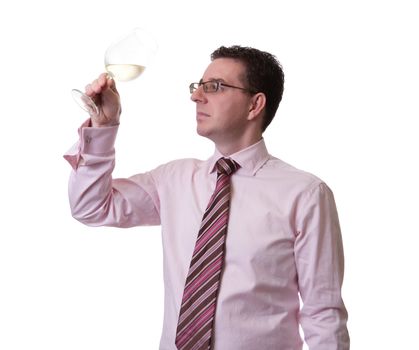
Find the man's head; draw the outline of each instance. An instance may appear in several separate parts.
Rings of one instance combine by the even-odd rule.
[[[280,65],[272,55],[255,49],[235,46],[229,48],[221,47],[211,54],[212,61],[205,71],[199,83],[191,83],[191,99],[196,103],[197,115],[197,131],[199,135],[204,136],[212,140],[220,151],[231,153],[247,147],[261,139],[263,132],[272,120],[282,96],[283,84],[283,73]]]
[[[239,61],[243,63],[245,67],[246,76],[244,78],[243,82],[248,89],[255,92],[262,92],[266,97],[266,102],[264,118],[262,125],[262,131],[264,131],[273,119],[281,100],[284,88],[284,74],[281,66],[276,57],[269,53],[249,47],[234,46],[228,47],[221,46],[211,54],[211,60],[222,58],[231,58]]]

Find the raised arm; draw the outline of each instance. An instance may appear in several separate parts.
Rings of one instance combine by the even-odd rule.
[[[64,156],[72,166],[72,170],[69,182],[69,198],[71,210],[73,217],[87,225],[96,226],[111,226],[126,227],[142,225],[156,225],[160,223],[159,210],[159,201],[156,184],[151,172],[135,176],[135,181],[131,179],[113,179],[112,174],[115,163],[115,152],[114,145],[117,133],[121,108],[118,94],[115,83],[112,79],[107,78],[106,74],[102,74],[94,81],[86,87],[86,93],[95,100],[99,108],[99,113],[90,117],[79,129],[79,140]]]

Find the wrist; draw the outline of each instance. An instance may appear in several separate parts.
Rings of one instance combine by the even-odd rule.
[[[95,121],[91,118],[90,120],[90,124],[87,126],[92,127],[98,128],[105,127],[111,127],[118,126],[120,124],[119,121],[114,121],[106,123],[97,122]]]

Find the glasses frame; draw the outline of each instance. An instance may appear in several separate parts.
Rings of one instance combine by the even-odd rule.
[[[236,86],[231,85],[217,80],[211,80],[209,81],[203,82],[203,81],[191,83],[189,86],[189,89],[191,94],[195,91],[201,86],[203,87],[203,91],[206,93],[215,93],[219,91],[221,87],[228,87],[237,89],[248,92],[252,94],[258,93],[252,90]],[[216,87],[214,91],[206,91],[209,90],[205,87],[210,85],[208,84],[216,84]]]

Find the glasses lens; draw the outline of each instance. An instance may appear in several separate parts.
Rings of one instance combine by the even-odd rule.
[[[218,86],[219,86],[218,82],[214,81],[210,81],[203,84],[204,88],[204,91],[208,93],[214,92],[218,91]]]
[[[197,85],[199,84],[195,83],[192,83],[189,85],[189,89],[191,94],[197,89]]]

